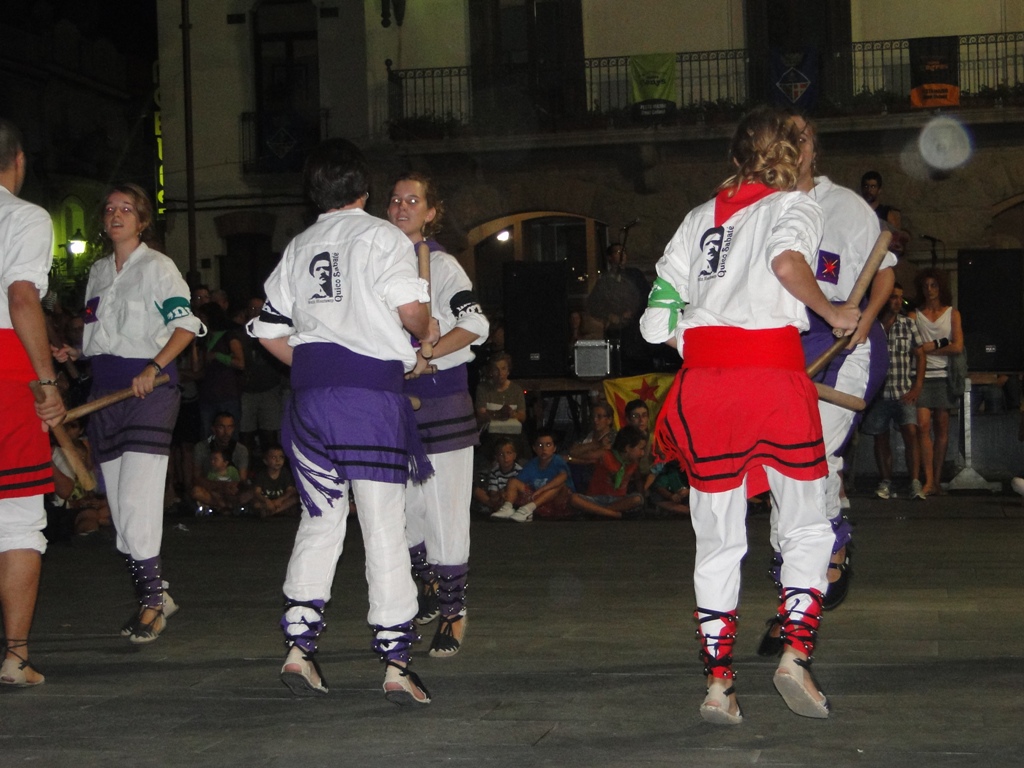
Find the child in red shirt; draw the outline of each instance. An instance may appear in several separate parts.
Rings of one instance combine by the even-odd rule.
[[[638,468],[638,462],[646,453],[647,437],[641,429],[632,425],[626,425],[616,436],[611,449],[604,452],[595,466],[586,494],[573,494],[570,500],[571,506],[584,512],[609,518],[621,519],[624,512],[636,512],[644,506],[643,493],[627,493],[631,480]]]

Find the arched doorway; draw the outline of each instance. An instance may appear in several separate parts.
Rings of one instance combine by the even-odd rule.
[[[498,218],[476,226],[467,233],[468,246],[458,258],[474,283],[482,308],[492,316],[500,315],[503,299],[502,275],[505,263],[512,261],[545,262],[565,262],[567,273],[566,294],[571,305],[582,304],[602,265],[602,253],[608,241],[608,225],[592,218],[562,211],[543,210],[527,212]]]

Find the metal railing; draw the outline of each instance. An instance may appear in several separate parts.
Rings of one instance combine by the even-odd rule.
[[[747,99],[747,55],[744,49],[676,53],[675,57],[676,65],[676,105],[683,109],[716,103],[744,104]],[[628,109],[632,103],[630,79],[630,58],[625,56],[584,59],[583,64],[586,76],[588,109],[600,113]]]
[[[472,69],[468,66],[419,69],[394,69],[388,59],[388,117],[392,138],[444,138],[472,125],[471,132],[488,133],[496,128],[485,124],[484,108],[474,111]],[[820,96],[830,115],[855,112],[864,107],[881,110],[911,110],[908,96],[911,89],[911,40],[897,39],[855,43],[823,64]],[[749,81],[761,77],[763,62],[754,67],[745,48],[723,50],[676,53],[676,103],[680,111],[702,115],[717,110],[737,115],[759,91]],[[964,106],[1002,104],[1005,97],[1024,105],[1024,32],[958,36],[959,83]],[[561,114],[561,127],[599,126],[603,117],[615,121],[632,106],[629,56],[588,58],[580,62],[585,99],[571,100],[567,96],[561,109],[552,109],[550,90],[521,84],[517,87],[533,99],[535,112]]]
[[[388,73],[388,112],[391,120],[418,117],[430,117],[443,121],[451,120],[465,125],[471,121],[472,113],[470,70],[467,66],[393,70],[391,58],[385,61]]]
[[[959,65],[959,85],[961,93],[975,95],[990,91],[1020,87],[1024,82],[1024,32],[959,36],[958,41]],[[853,95],[886,93],[902,97],[910,93],[911,81],[910,40],[903,39],[854,43],[852,47]]]
[[[307,155],[321,140],[329,136],[329,125],[330,109],[321,109],[316,117],[311,118],[295,112],[283,111],[245,112],[240,115],[239,132],[241,166],[244,173],[290,173],[300,171]]]

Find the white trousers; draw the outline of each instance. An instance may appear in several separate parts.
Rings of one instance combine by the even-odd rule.
[[[690,497],[691,520],[696,536],[696,557],[694,575],[695,594],[698,607],[723,612],[734,610],[739,602],[741,561],[747,550],[746,522],[747,504],[745,485],[723,493],[703,493],[692,487]],[[799,481],[788,478],[771,467],[766,468],[773,504],[783,511],[778,520],[779,545],[783,554],[782,583],[788,587],[813,588],[824,592],[827,587],[827,573],[834,537],[828,521],[823,515],[825,480]]]
[[[446,565],[461,565],[468,562],[470,546],[470,507],[472,500],[473,470],[473,447],[429,455],[435,473],[423,483],[409,482],[406,487],[406,540],[409,547],[425,542],[428,563]]]
[[[850,431],[856,413],[848,409],[819,400],[819,406],[828,470],[826,482],[824,513],[828,521],[842,515],[840,493],[842,482],[840,474],[844,467],[843,457],[835,455]],[[837,375],[836,390],[858,397],[863,397],[867,389],[870,360],[870,342],[858,346],[844,361]],[[770,541],[774,551],[779,552],[777,507],[773,502],[770,514]]]
[[[145,560],[160,555],[163,526],[163,505],[168,462],[167,456],[133,452],[126,452],[118,458],[101,464],[113,524],[117,533],[116,545],[118,550],[136,560]]]
[[[405,539],[405,487],[399,484],[354,479],[351,484],[357,507],[365,552],[365,572],[369,590],[369,608],[367,619],[371,625],[394,626],[411,621],[417,612],[417,590],[412,579],[410,558]],[[329,600],[338,561],[342,553],[349,511],[346,482],[339,479],[336,472],[325,473],[313,465],[296,449],[296,458],[305,466],[314,467],[320,482],[333,485],[341,494],[336,500],[327,497],[311,485],[301,473],[295,472],[296,480],[313,500],[320,514],[313,517],[303,503],[303,512],[288,565],[284,588],[286,597],[300,601]]]
[[[46,525],[46,516],[42,494],[30,496],[0,499],[0,552],[24,549],[34,549],[41,554],[46,552],[47,542],[42,532]]]

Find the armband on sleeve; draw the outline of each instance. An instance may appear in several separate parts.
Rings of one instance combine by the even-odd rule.
[[[670,310],[667,330],[671,333],[675,330],[680,314],[686,305],[676,288],[659,276],[655,280],[648,299],[648,307]]]

